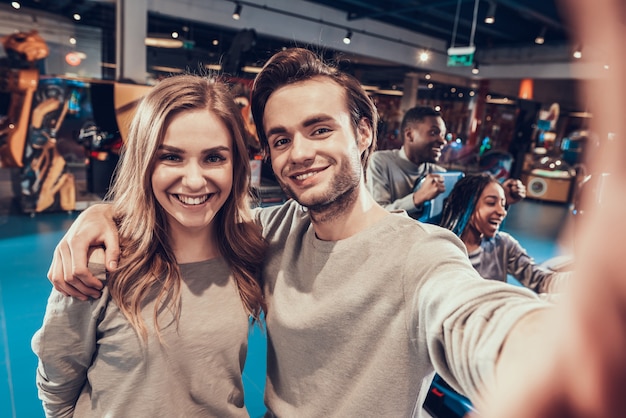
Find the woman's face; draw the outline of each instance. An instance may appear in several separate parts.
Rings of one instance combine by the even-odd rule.
[[[506,216],[507,212],[505,208],[506,201],[504,191],[500,184],[496,182],[491,182],[485,187],[478,200],[470,221],[470,225],[485,237],[492,238],[496,233],[500,225]]]
[[[152,186],[156,199],[166,213],[170,228],[183,234],[213,231],[213,220],[231,193],[233,182],[233,143],[230,133],[222,121],[212,113],[206,110],[183,111],[172,118],[166,130],[163,142],[157,153],[152,179]]]

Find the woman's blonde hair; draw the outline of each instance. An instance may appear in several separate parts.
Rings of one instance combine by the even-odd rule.
[[[167,78],[159,82],[141,102],[132,121],[119,164],[107,199],[113,199],[115,218],[119,231],[121,252],[119,267],[109,278],[108,285],[113,299],[143,339],[147,338],[147,330],[141,315],[142,304],[149,298],[155,297],[154,316],[155,329],[160,337],[158,312],[165,307],[173,311],[176,319],[180,316],[180,297],[181,275],[169,241],[168,225],[165,212],[158,203],[152,190],[151,177],[155,165],[156,155],[172,117],[183,111],[206,110],[219,118],[229,130],[233,145],[233,183],[230,195],[214,219],[219,251],[231,268],[243,304],[247,312],[257,320],[265,306],[261,286],[258,280],[266,246],[258,227],[250,219],[250,168],[245,139],[245,129],[241,114],[226,84],[214,78],[187,74]]]

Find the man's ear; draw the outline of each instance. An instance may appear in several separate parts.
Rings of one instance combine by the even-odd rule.
[[[361,118],[358,125],[357,130],[357,140],[360,152],[362,152],[369,148],[372,143],[373,139],[373,129],[369,120],[365,118]]]
[[[408,127],[406,127],[402,133],[402,141],[404,142],[408,140],[408,142],[413,142],[414,140],[413,130]]]

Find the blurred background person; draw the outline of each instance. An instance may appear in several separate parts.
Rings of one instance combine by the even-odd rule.
[[[507,214],[505,193],[504,188],[493,175],[487,173],[469,174],[457,182],[446,200],[440,226],[450,230],[460,237],[467,249],[471,263],[483,278],[506,282],[508,275],[515,277],[521,284],[539,293],[557,292],[568,274],[554,272],[537,265],[534,260],[513,236],[508,233],[499,230]]]

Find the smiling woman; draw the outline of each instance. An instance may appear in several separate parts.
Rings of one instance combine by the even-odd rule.
[[[218,256],[217,243],[211,241],[215,239],[214,219],[230,195],[233,181],[233,156],[231,135],[222,120],[212,113],[202,109],[193,111],[175,114],[170,121],[162,143],[157,153],[152,179],[152,186],[155,197],[167,217],[174,251],[178,262],[192,262]]]
[[[152,89],[136,110],[109,197],[121,245],[120,266],[113,272],[105,273],[103,249],[96,249],[90,256],[89,270],[106,284],[98,300],[71,299],[55,289],[50,296],[43,325],[32,339],[32,346],[39,359],[37,383],[46,415],[55,417],[70,411],[74,416],[99,415],[176,416],[181,415],[239,417],[249,416],[244,406],[242,374],[247,346],[249,317],[258,319],[265,306],[257,276],[266,246],[258,228],[252,223],[248,198],[250,172],[242,116],[226,86],[218,80],[189,75],[167,78]]]
[[[461,238],[467,249],[472,266],[486,279],[506,282],[509,275],[513,276],[525,286],[539,293],[550,293],[560,291],[568,275],[545,269],[535,263],[533,259],[513,236],[499,229],[507,214],[505,193],[501,184],[489,173],[469,174],[456,183],[446,201],[440,225],[452,231]]]

